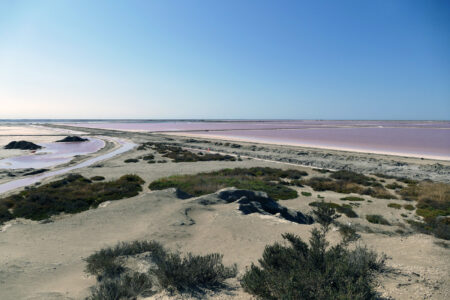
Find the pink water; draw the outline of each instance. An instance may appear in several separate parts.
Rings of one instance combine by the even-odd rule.
[[[177,132],[184,134],[267,143],[274,143],[346,150],[402,155],[450,160],[450,122],[446,121],[439,122],[429,121],[318,121],[301,120],[297,121],[232,121],[210,122],[188,122],[184,121],[160,122],[134,122],[73,123],[69,125],[84,127],[131,131],[162,132]]]
[[[69,162],[75,155],[84,155],[96,152],[105,146],[104,140],[93,138],[89,138],[89,141],[85,142],[73,142],[63,143],[61,142],[45,143],[38,144],[44,148],[38,150],[33,154],[24,155],[0,160],[0,169],[42,168],[53,166]]]

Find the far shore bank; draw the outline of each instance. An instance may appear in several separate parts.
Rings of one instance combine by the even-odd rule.
[[[374,154],[386,155],[424,159],[440,160],[445,161],[450,161],[450,156],[443,156],[423,154],[419,154],[403,152],[383,151],[363,149],[358,148],[333,146],[326,146],[318,144],[308,143],[299,143],[280,141],[275,142],[275,141],[262,140],[255,138],[241,138],[229,136],[214,135],[210,134],[205,134],[186,132],[160,132],[161,134],[177,136],[218,140],[234,142],[242,142],[264,144],[286,146],[303,147],[330,150],[361,153]]]

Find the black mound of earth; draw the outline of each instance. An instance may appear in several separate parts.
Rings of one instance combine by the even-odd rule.
[[[245,190],[231,188],[227,188],[219,191],[212,195],[206,196],[199,199],[199,203],[205,205],[213,204],[224,201],[228,203],[236,202],[239,203],[239,210],[246,214],[259,213],[265,215],[274,215],[279,214],[280,217],[292,222],[295,222],[301,224],[310,224],[314,223],[313,217],[304,214],[298,211],[295,211],[281,205],[271,198],[265,192]]]
[[[48,169],[38,169],[36,170],[35,170],[28,172],[22,175],[26,176],[40,174],[50,170]]]
[[[83,142],[88,141],[88,139],[82,138],[78,136],[68,136],[64,138],[64,139],[56,141],[57,142]]]
[[[13,141],[11,142],[5,146],[4,145],[4,149],[10,149],[29,150],[34,150],[41,149],[42,147],[31,142],[25,141]]]

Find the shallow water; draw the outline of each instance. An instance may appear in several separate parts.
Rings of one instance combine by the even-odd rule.
[[[0,160],[0,169],[43,168],[49,167],[69,162],[74,156],[81,155],[85,155],[96,152],[105,146],[104,140],[93,138],[89,138],[89,141],[85,142],[79,142],[61,143],[57,142],[47,143],[39,143],[43,148],[38,150],[33,154],[13,157]]]
[[[199,122],[178,121],[166,122],[123,122],[75,123],[68,124],[74,126],[132,131],[165,132],[175,132],[197,134],[207,137],[214,137],[234,139],[265,143],[275,143],[335,149],[400,155],[450,160],[450,121],[333,121],[295,120],[293,121],[243,121]]]
[[[117,155],[123,153],[132,149],[136,146],[136,144],[118,139],[109,138],[119,143],[121,147],[113,151],[85,161],[74,166],[69,167],[54,171],[47,172],[37,175],[29,177],[11,181],[0,185],[0,193],[2,193],[18,188],[31,185],[41,181],[46,178],[53,176],[60,175],[76,169],[82,168],[93,164],[103,160],[108,159]]]

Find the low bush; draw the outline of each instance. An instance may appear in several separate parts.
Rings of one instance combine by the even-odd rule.
[[[164,249],[160,243],[152,241],[134,241],[125,243],[126,242],[119,243],[115,246],[102,249],[96,252],[85,259],[87,263],[85,271],[90,274],[96,276],[100,280],[104,278],[113,278],[118,276],[125,271],[124,267],[117,260],[118,257],[123,256],[135,255],[147,252],[151,252],[152,256],[161,260],[166,255]]]
[[[234,169],[227,169],[206,173],[202,173],[191,175],[178,175],[160,179],[152,182],[148,187],[153,190],[160,190],[174,187],[192,196],[199,196],[215,192],[220,189],[227,187],[234,187],[242,189],[261,191],[265,192],[274,199],[292,199],[298,196],[296,191],[280,183],[280,178],[284,178],[291,179],[298,176],[301,171],[293,170],[284,170],[269,168],[251,168],[249,169],[238,168]]]
[[[366,215],[366,219],[371,223],[376,224],[387,225],[391,225],[383,216],[379,215]]]
[[[395,182],[390,184],[385,185],[386,188],[391,189],[399,189],[403,188],[403,186],[398,184],[398,183]]]
[[[301,192],[301,196],[302,195],[306,197],[308,197],[312,196],[312,193],[308,192]]]
[[[90,180],[95,181],[101,181],[105,180],[105,177],[101,176],[94,176],[90,178]]]
[[[226,267],[222,264],[222,255],[217,253],[209,254],[204,256],[194,255],[190,253],[183,257],[178,253],[168,253],[163,261],[157,262],[158,268],[152,272],[157,276],[160,285],[164,288],[169,290],[174,289],[181,291],[193,289],[204,288],[211,288],[219,286],[227,279],[237,276],[237,266]]]
[[[397,203],[389,203],[387,206],[391,208],[400,209],[402,208],[402,205]]]
[[[410,210],[411,211],[415,209],[416,208],[412,205],[410,204],[407,204],[403,205],[403,208],[407,210]]]
[[[92,207],[96,207],[102,202],[109,200],[116,200],[136,196],[142,189],[143,180],[139,177],[135,175],[125,175],[114,181],[102,182],[94,182],[80,175],[73,174],[67,176],[63,179],[27,189],[21,192],[5,198],[0,199],[0,207],[5,207],[11,210],[14,218],[19,217],[36,220],[41,220],[60,213],[77,213],[88,209]]]
[[[318,207],[322,206],[326,206],[346,215],[346,216],[350,218],[355,218],[359,216],[353,210],[351,206],[345,204],[341,205],[334,203],[330,202],[326,202],[322,201],[323,202],[312,202],[308,204],[311,206]]]
[[[335,246],[329,247],[326,237],[330,225],[335,218],[333,209],[318,205],[318,209],[326,209],[319,213],[318,219],[321,225],[321,230],[313,229],[309,244],[305,243],[300,237],[292,234],[284,234],[283,238],[289,243],[287,245],[278,243],[266,246],[258,266],[254,264],[246,271],[241,280],[241,284],[245,291],[261,299],[376,299],[377,295],[374,289],[374,283],[375,275],[383,270],[384,262],[384,257],[380,257],[374,252],[358,245],[353,251],[347,248],[347,243],[357,238],[351,233],[352,238]]]
[[[153,241],[134,241],[126,243],[120,243],[115,246],[103,249],[86,258],[86,272],[96,276],[99,282],[92,290],[91,299],[134,299],[148,291],[152,286],[152,278],[156,278],[161,287],[170,291],[176,290],[180,291],[204,288],[209,289],[222,286],[225,279],[237,276],[237,269],[235,265],[227,267],[222,264],[222,255],[215,253],[202,256],[189,253],[184,256],[180,254],[167,251],[160,243]],[[130,273],[120,258],[126,256],[135,256],[147,252],[156,266],[145,273]]]
[[[129,159],[127,159],[123,162],[128,163],[136,163],[140,160],[131,158]]]
[[[349,196],[341,198],[340,199],[340,200],[345,201],[364,201],[364,198],[362,198],[354,196]]]
[[[91,289],[91,295],[85,299],[89,300],[104,300],[135,299],[139,296],[144,296],[151,293],[151,290],[153,285],[151,279],[147,274],[139,273],[136,272],[130,275],[126,274],[120,277],[112,279],[109,279],[102,281],[92,288]]]

